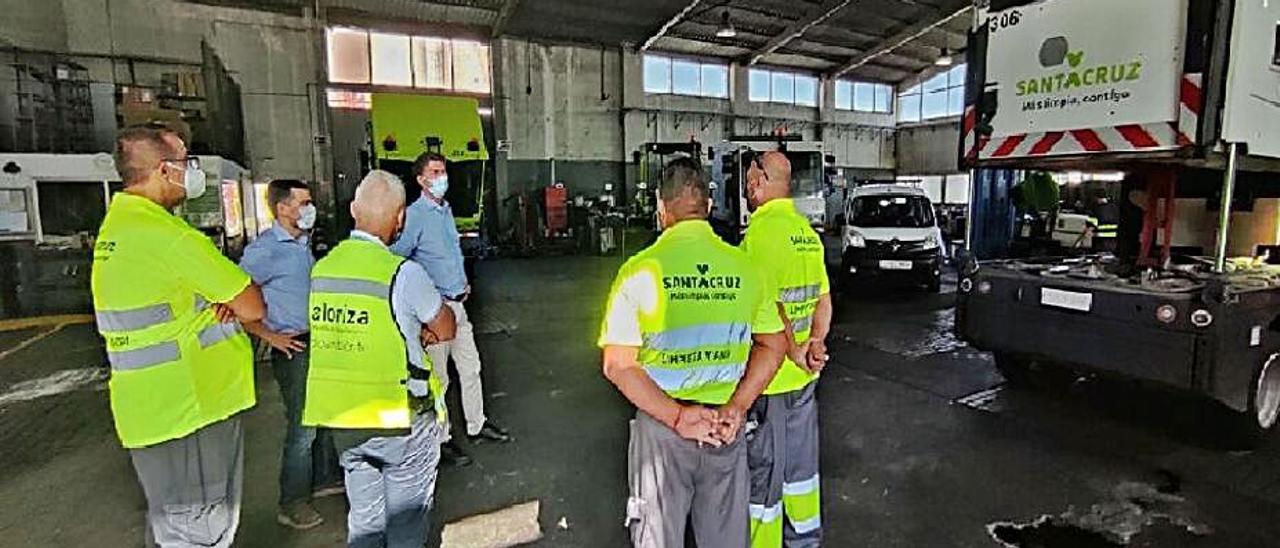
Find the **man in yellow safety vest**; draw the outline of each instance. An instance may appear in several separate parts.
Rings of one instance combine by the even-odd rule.
[[[255,404],[251,345],[239,322],[260,321],[265,313],[261,292],[235,264],[222,255],[209,238],[171,212],[185,200],[198,198],[204,191],[206,177],[177,134],[163,129],[145,127],[124,129],[116,140],[115,163],[125,188],[113,198],[96,240],[91,283],[97,327],[105,339],[111,368],[110,393],[111,407],[118,436],[129,453],[148,503],[148,539],[163,547],[226,547],[232,544],[238,524],[242,490],[243,432],[237,414]]]
[[[787,348],[783,327],[775,306],[745,254],[719,240],[705,219],[710,209],[709,189],[698,162],[682,157],[665,167],[660,192],[659,214],[665,231],[652,246],[638,253],[621,267],[610,294],[600,337],[604,374],[638,409],[631,427],[629,466],[630,495],[626,509],[633,545],[645,548],[673,548],[684,546],[687,521],[699,548],[741,548],[748,544],[748,484],[745,446],[739,434],[745,413],[773,376]]]
[[[818,374],[827,361],[825,340],[830,328],[832,309],[822,241],[790,198],[792,190],[791,164],[783,152],[768,152],[754,159],[747,174],[747,197],[754,210],[741,247],[760,269],[769,292],[787,326],[791,346],[786,360],[749,413],[748,422],[757,426],[747,437],[751,466],[751,512],[752,546],[758,548],[817,546],[821,544],[818,419],[815,391]]]
[[[433,500],[444,414],[443,392],[423,346],[453,339],[456,328],[455,320],[425,269],[392,253],[388,247],[405,223],[405,189],[398,177],[377,169],[366,176],[357,189],[350,209],[356,224],[350,236],[313,267],[309,308],[311,351],[302,421],[305,426],[331,428],[343,470],[348,501],[347,536],[350,548],[420,548],[426,540],[428,511]]]

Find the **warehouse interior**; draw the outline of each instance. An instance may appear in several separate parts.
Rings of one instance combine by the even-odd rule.
[[[1179,33],[1204,33],[1206,46],[1188,48],[1174,35],[1180,65],[1169,73],[1169,116],[1127,121],[1110,106],[1119,137],[1086,136],[1069,124],[1001,143],[1011,109],[1037,110],[1001,94],[1002,117],[985,117],[998,51],[1011,12],[1110,8],[1107,0],[616,0],[0,0],[0,440],[0,546],[144,546],[147,502],[111,420],[108,352],[95,320],[91,280],[98,229],[123,185],[112,158],[118,130],[143,123],[177,130],[209,179],[209,191],[177,212],[234,262],[274,225],[267,185],[276,179],[305,181],[317,207],[311,249],[320,258],[352,232],[355,189],[374,168],[398,174],[415,200],[414,159],[426,151],[448,157],[449,201],[459,232],[489,413],[511,431],[510,444],[460,444],[475,462],[438,470],[429,547],[625,547],[630,403],[601,373],[599,331],[618,267],[657,239],[655,193],[665,162],[690,155],[703,163],[713,183],[712,225],[735,245],[748,225],[742,177],[758,152],[786,150],[804,212],[822,237],[835,312],[827,342],[831,361],[818,383],[823,539],[826,546],[1231,547],[1280,546],[1280,448],[1271,429],[1280,398],[1280,315],[1270,291],[1280,291],[1278,156],[1266,148],[1274,129],[1239,130],[1237,63],[1226,20],[1273,7],[1253,0],[1137,0],[1137,12],[1177,5]],[[344,547],[347,503],[341,496],[313,501],[324,523],[305,532],[276,523],[284,408],[264,344],[257,345],[256,406],[244,413],[244,492],[234,547]],[[1102,235],[1094,200],[1120,204],[1119,234],[1162,257],[1116,278],[1145,279],[1114,293],[1157,292],[1149,300],[1112,306],[1111,293],[1095,287],[1084,309],[1064,287],[1105,280]],[[885,250],[914,245],[908,229],[926,229],[932,276],[896,284],[897,256],[875,255],[876,275],[864,266],[880,229]],[[879,206],[923,203],[912,224],[856,224],[879,196]],[[1143,77],[1112,79],[1136,95],[1165,73],[1143,52]],[[1067,63],[1105,63],[1101,37],[1094,37]],[[1046,280],[1040,302],[1022,301],[1027,275]],[[1188,84],[1195,88],[1196,126],[1187,131]],[[1280,63],[1269,42],[1265,53],[1274,79]],[[1117,315],[1138,310],[1140,326]],[[1047,366],[1056,357],[1080,367]]]

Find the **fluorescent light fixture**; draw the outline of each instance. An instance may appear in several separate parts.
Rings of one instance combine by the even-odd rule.
[[[944,49],[941,56],[933,63],[937,66],[948,67],[953,65],[954,61],[951,51],[948,49]]]
[[[731,38],[736,37],[737,33],[730,20],[730,15],[727,9],[722,12],[722,21],[720,26],[715,33],[716,36],[722,38]]]

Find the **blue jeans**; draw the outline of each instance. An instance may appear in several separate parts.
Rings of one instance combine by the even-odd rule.
[[[305,399],[308,364],[308,351],[295,352],[292,359],[280,352],[272,350],[271,359],[274,376],[280,389],[285,409],[286,427],[281,464],[279,501],[281,506],[309,500],[315,488],[340,483],[342,476],[333,440],[328,430],[302,426],[302,416]]]
[[[374,437],[342,452],[341,463],[346,475],[346,492],[350,508],[348,514],[348,547],[353,548],[423,548],[428,530],[428,513],[432,504],[440,455],[439,444],[442,427],[436,422],[434,413],[426,412],[415,416],[409,435],[390,437]]]

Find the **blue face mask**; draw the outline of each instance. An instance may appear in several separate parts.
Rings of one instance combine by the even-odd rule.
[[[438,199],[443,200],[449,187],[449,183],[447,175],[440,175],[430,181],[429,192]]]

